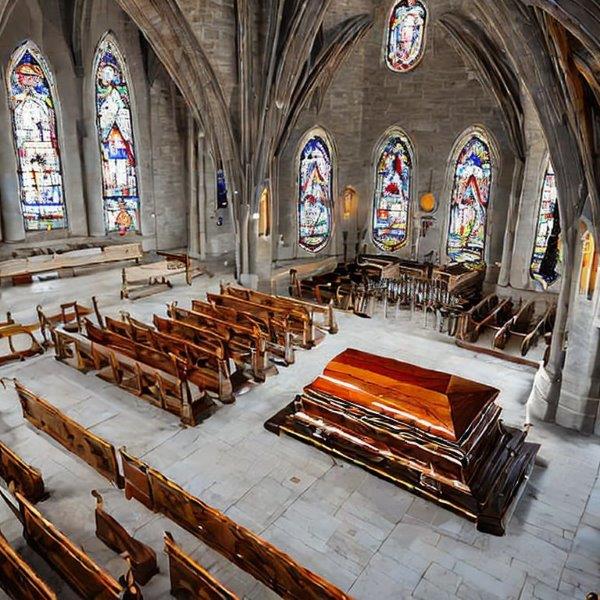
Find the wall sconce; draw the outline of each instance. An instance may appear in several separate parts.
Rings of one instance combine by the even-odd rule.
[[[357,193],[355,189],[351,186],[346,186],[344,189],[342,199],[343,211],[343,215],[344,219],[349,219],[351,216],[354,209],[355,203],[357,199]]]
[[[435,211],[437,205],[435,195],[430,192],[422,195],[420,199],[420,208],[423,213],[431,213]]]

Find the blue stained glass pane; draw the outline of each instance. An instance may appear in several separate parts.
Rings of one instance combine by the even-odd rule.
[[[532,278],[540,282],[545,289],[558,279],[559,275],[556,269],[559,258],[558,248],[560,235],[560,225],[558,199],[558,193],[555,176],[552,166],[549,166],[546,172],[542,189],[542,196],[539,211],[535,242],[530,271]]]
[[[139,215],[140,207],[137,172],[137,163],[133,131],[130,94],[124,68],[124,60],[112,36],[107,35],[99,45],[96,57],[96,119],[100,145],[105,225],[107,233],[117,231],[123,235],[130,231],[139,230]]]
[[[66,228],[67,224],[62,173],[52,78],[49,68],[44,58],[32,42],[26,42],[15,51],[11,59],[7,73],[7,79],[15,145],[17,153],[17,162],[21,207],[26,231],[48,230]]]
[[[298,210],[299,228],[299,245],[306,250],[312,252],[318,252],[325,247],[331,234],[332,218],[332,168],[330,151],[324,139],[318,136],[314,136],[306,144],[302,150],[300,158],[299,185],[299,206]]]
[[[400,73],[413,69],[421,58],[424,51],[425,32],[427,16],[427,12],[423,4],[417,0],[402,0],[394,6],[390,19],[386,53],[386,61],[389,68]]]
[[[489,145],[483,137],[477,134],[468,141],[459,154],[455,169],[454,184],[451,203],[447,253],[451,260],[458,263],[483,263],[485,259],[485,241],[488,207],[490,198],[492,178],[492,163]]]
[[[374,203],[373,224],[373,238],[376,245],[384,251],[394,252],[400,249],[407,241],[410,203],[411,194],[412,160],[408,142],[404,137],[396,135],[388,139],[378,161]]]

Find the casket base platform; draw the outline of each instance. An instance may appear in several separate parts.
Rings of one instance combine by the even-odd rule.
[[[305,388],[305,392],[264,424],[267,429],[277,434],[284,433],[357,465],[477,523],[478,530],[502,536],[533,468],[539,445],[525,442],[527,432],[504,425],[500,419],[501,408],[494,402],[499,390],[469,380],[354,350],[347,350],[329,364],[321,377]]]

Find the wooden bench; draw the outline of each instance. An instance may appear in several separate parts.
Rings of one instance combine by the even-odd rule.
[[[300,300],[267,294],[246,288],[237,287],[230,284],[225,285],[221,283],[221,295],[228,295],[257,303],[267,307],[273,307],[291,311],[305,312],[310,320],[312,326],[315,326],[331,334],[336,334],[339,330],[335,317],[332,300],[328,305],[324,306]],[[314,316],[318,314],[323,317],[322,321],[317,323]]]
[[[221,402],[230,403],[234,401],[234,388],[229,366],[229,358],[227,348],[217,336],[191,339],[175,337],[167,328],[162,329],[142,328],[134,324],[107,318],[105,333],[102,340],[96,336],[95,341],[120,351],[137,360],[141,358],[144,346],[159,352],[166,357],[175,356],[185,363],[186,377],[200,388],[215,394]],[[92,326],[92,335],[101,336],[99,329]],[[138,341],[143,333],[144,342]],[[152,366],[159,366],[154,360]]]
[[[142,355],[139,360],[84,336],[57,329],[55,333],[56,358],[61,361],[83,372],[95,371],[98,376],[130,392],[157,407],[178,416],[185,425],[195,426],[213,412],[214,404],[206,395],[205,391],[192,384],[187,377],[185,364],[175,356],[166,357],[150,348],[140,345]],[[169,369],[164,371],[162,367]]]
[[[216,306],[230,308],[243,313],[257,317],[268,323],[272,334],[277,339],[283,339],[287,333],[292,333],[294,344],[306,349],[313,348],[323,338],[322,334],[318,335],[315,327],[311,322],[309,315],[305,311],[291,310],[263,305],[259,303],[227,295],[207,293],[207,301]]]
[[[249,366],[254,379],[261,382],[265,381],[268,374],[273,372],[269,360],[269,353],[267,349],[267,339],[257,326],[251,327],[229,322],[178,307],[175,303],[168,306],[167,313],[172,321],[193,328],[181,327],[180,332],[176,332],[173,325],[164,323],[162,318],[154,316],[154,324],[160,331],[164,328],[172,328],[173,335],[180,335],[186,339],[193,339],[197,336],[216,335],[227,344],[231,357],[241,370]]]
[[[200,600],[239,600],[238,596],[224,586],[205,569],[184,552],[175,542],[171,534],[166,531],[164,539],[164,548],[169,560],[170,584],[170,592],[173,597],[184,599],[192,598]]]
[[[0,365],[13,361],[23,361],[28,358],[44,353],[44,348],[33,334],[39,328],[39,324],[25,325],[14,322],[9,315],[7,322],[0,324]]]
[[[21,283],[30,283],[34,275],[47,272],[58,272],[62,273],[70,269],[74,274],[74,269],[130,260],[138,261],[144,254],[140,243],[107,246],[103,248],[91,248],[66,252],[61,254],[45,255],[7,260],[0,263],[0,279],[11,278],[14,284]]]
[[[159,572],[156,554],[150,547],[135,539],[112,517],[105,511],[103,497],[94,489],[92,495],[96,500],[95,516],[96,530],[96,536],[113,551],[121,555],[126,554],[131,567],[131,571],[134,581],[141,586],[145,585]]]
[[[184,274],[187,285],[191,285],[194,278],[208,273],[197,260],[186,254],[181,253],[157,252],[158,256],[162,256],[166,259],[156,262],[122,269],[122,276],[121,299],[126,299],[134,300],[149,296],[172,288],[171,278],[177,275]]]
[[[287,365],[293,364],[295,360],[294,349],[292,341],[292,333],[285,330],[287,324],[276,319],[264,318],[246,311],[204,302],[199,300],[192,300],[192,311],[207,318],[220,320],[232,325],[239,325],[252,328],[258,328],[267,340],[267,348],[272,355],[279,358]]]
[[[46,498],[47,496],[41,472],[29,465],[6,445],[0,442],[0,477],[5,481],[7,485],[14,484],[16,490],[23,494],[28,500],[34,504]]]
[[[497,308],[500,302],[499,297],[493,293],[486,297],[464,314],[460,316],[458,327],[457,338],[471,343],[477,341],[482,324]]]
[[[122,448],[120,452],[126,481],[125,492],[127,498],[134,498],[144,503],[146,507],[169,518],[211,548],[284,598],[300,598],[308,600],[350,600],[349,596],[318,575],[297,563],[293,558],[222,513],[191,494]]]
[[[8,596],[14,600],[57,600],[56,594],[39,576],[11,546],[0,531],[0,589],[4,590]]]
[[[123,586],[96,563],[76,544],[50,522],[32,505],[19,492],[15,492],[15,498],[19,508],[11,507],[23,525],[23,534],[27,542],[69,586],[76,593],[82,598],[92,598],[100,600],[137,600],[142,597],[139,588],[134,585]]]
[[[113,446],[86,429],[16,380],[15,387],[22,407],[23,415],[34,427],[47,434],[68,450],[78,456],[92,467],[101,475],[121,488],[123,487],[123,481],[118,468],[115,450]]]

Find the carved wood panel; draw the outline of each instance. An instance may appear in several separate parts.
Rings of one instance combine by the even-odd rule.
[[[43,499],[46,495],[44,484],[41,472],[24,462],[20,457],[0,441],[0,476],[8,484],[14,482],[16,490],[22,493],[30,502],[35,503]]]
[[[90,432],[62,413],[56,408],[26,388],[19,382],[14,382],[23,410],[23,416],[33,425],[50,436],[68,450],[81,458],[103,476],[116,484],[119,488],[123,488],[123,481],[118,468],[115,448],[106,441]]]
[[[8,596],[14,600],[57,600],[57,596],[54,592],[21,557],[10,545],[4,536],[0,532],[0,587]]]
[[[198,600],[238,600],[238,596],[226,588],[219,582],[205,569],[189,557],[174,541],[170,534],[165,533],[165,551],[169,559],[169,564],[171,587],[171,595],[180,600],[187,600],[191,598]]]

